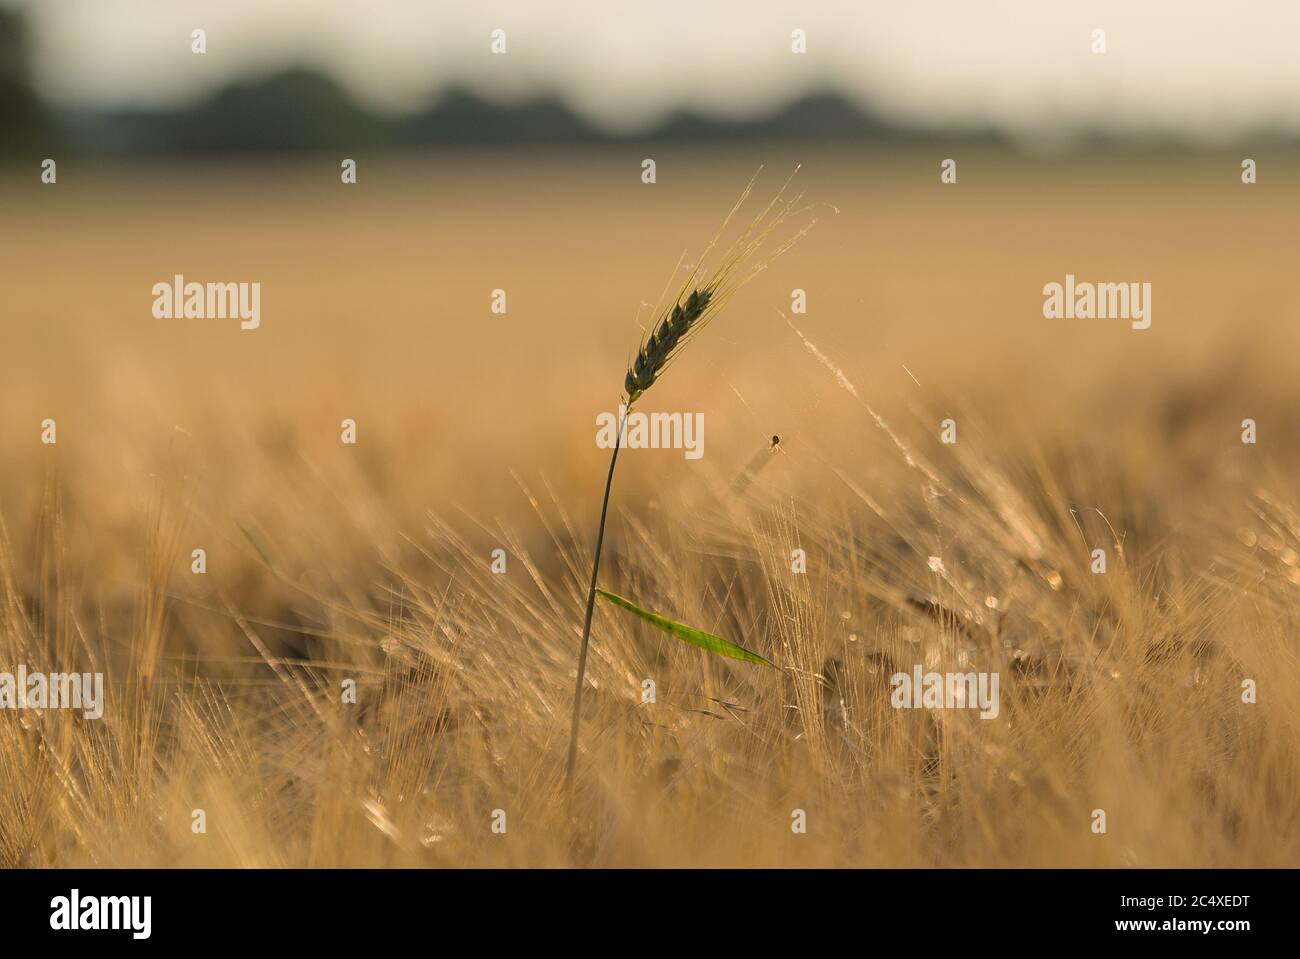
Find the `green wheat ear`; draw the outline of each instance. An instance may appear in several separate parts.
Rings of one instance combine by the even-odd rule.
[[[677,303],[639,350],[626,374],[624,388],[628,396],[629,405],[653,385],[659,375],[704,315],[713,296],[713,290],[705,288],[692,291],[684,303]]]
[[[601,597],[629,611],[640,618],[675,637],[696,646],[719,655],[777,668],[774,664],[760,655],[712,634],[707,633],[641,608],[627,599],[597,587],[596,593]]]
[[[791,218],[811,208],[798,208],[800,197],[787,198],[786,190],[791,182],[789,178],[778,193],[749,223],[730,247],[713,259],[716,247],[752,191],[755,180],[750,181],[672,301],[672,305],[640,345],[625,375],[626,410],[656,382],[677,354],[740,289],[810,230],[815,219],[774,247],[768,245],[779,228]],[[623,435],[624,420],[620,422],[607,473],[598,526],[578,656],[565,781],[571,788],[578,754],[578,737],[586,666],[596,596],[602,596],[678,638],[714,653],[769,666],[774,664],[752,652],[720,638],[647,611],[626,600],[597,587],[612,482]]]

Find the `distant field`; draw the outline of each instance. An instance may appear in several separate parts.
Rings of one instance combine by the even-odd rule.
[[[340,185],[337,157],[163,166],[62,162],[53,188],[25,168],[0,168],[0,660],[106,671],[109,702],[101,722],[52,711],[0,714],[0,758],[26,775],[0,777],[0,865],[228,865],[1288,865],[1298,860],[1300,564],[1300,410],[1294,402],[1300,329],[1298,155],[1259,156],[1260,183],[1241,185],[1238,156],[959,154],[957,184],[939,184],[940,152],[691,152],[656,149],[658,183],[640,183],[640,155],[622,152],[360,156],[358,185]],[[644,400],[646,410],[703,412],[706,454],[630,449],[618,466],[603,582],[655,609],[729,636],[788,668],[782,673],[708,658],[604,607],[597,612],[578,790],[570,804],[560,787],[586,574],[607,455],[594,441],[597,413],[616,408],[627,362],[680,255],[698,254],[760,163],[759,197],[773,193],[798,162],[796,183],[819,208],[816,229],[741,293]],[[889,709],[888,675],[916,664],[998,670],[1004,706],[998,719]],[[1083,280],[1151,283],[1151,329],[1118,320],[1044,319],[1042,287],[1072,274]],[[153,284],[185,279],[261,283],[261,327],[241,332],[237,320],[153,318]],[[852,385],[856,399],[778,315],[784,312]],[[487,829],[494,808],[509,813],[508,841]],[[358,680],[358,705],[338,702],[346,678]],[[808,834],[790,833],[793,808],[809,813]],[[191,574],[192,549],[206,549],[208,573]],[[487,568],[493,548],[509,555],[504,576]],[[356,420],[357,445],[340,442],[341,420]],[[644,678],[657,679],[657,703],[639,702]],[[789,571],[793,548],[806,550],[808,573]],[[806,291],[807,314],[790,315],[793,289]],[[45,419],[57,420],[57,445],[40,443]],[[1244,418],[1258,423],[1258,443],[1240,442]],[[1244,679],[1258,682],[1258,703],[1240,702]],[[206,810],[208,833],[191,832],[192,809]],[[1096,547],[1109,557],[1105,576],[1088,568]],[[1089,829],[1096,808],[1108,810],[1105,836]],[[494,289],[506,291],[507,314],[489,311]],[[938,441],[949,417],[958,443]]]

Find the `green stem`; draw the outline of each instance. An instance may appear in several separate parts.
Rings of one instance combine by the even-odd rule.
[[[595,547],[595,553],[587,600],[583,630],[579,652],[569,747],[565,778],[566,784],[571,787],[577,758],[579,724],[587,658],[605,528],[613,477],[627,414],[630,410],[630,403],[620,420],[606,481]]]

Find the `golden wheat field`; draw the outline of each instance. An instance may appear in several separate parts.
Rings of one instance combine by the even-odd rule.
[[[1280,866],[1300,863],[1300,411],[1296,405],[1300,185],[1279,175],[1244,190],[1234,155],[964,153],[958,185],[939,185],[939,154],[925,150],[661,149],[658,184],[642,185],[630,150],[427,154],[363,159],[358,186],[341,189],[334,158],[161,165],[61,162],[58,190],[0,170],[0,663],[106,674],[103,718],[49,708],[0,711],[0,865],[39,866]],[[625,370],[681,256],[698,256],[760,163],[753,203],[773,195],[798,162],[794,187],[817,205],[813,230],[736,295],[638,406],[704,414],[704,455],[634,448],[619,454],[600,585],[762,654],[779,669],[711,656],[603,603],[596,606],[574,785],[564,779],[579,638],[608,453],[596,445],[596,416],[617,407]],[[1152,283],[1150,329],[1114,320],[1044,319],[1043,286],[1066,276]],[[151,287],[174,277],[261,282],[261,323],[153,317]],[[893,709],[889,677],[915,668],[996,672],[1001,711]]]

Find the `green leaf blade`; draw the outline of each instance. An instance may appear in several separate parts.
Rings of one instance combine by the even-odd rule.
[[[704,632],[644,609],[627,599],[597,587],[597,594],[608,601],[627,610],[647,622],[675,637],[710,652],[727,657],[776,668],[774,664],[760,655],[715,635]]]

